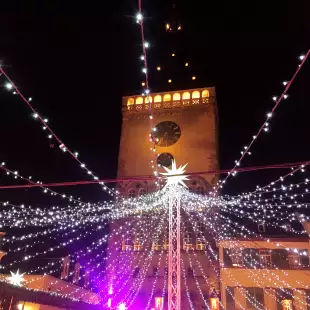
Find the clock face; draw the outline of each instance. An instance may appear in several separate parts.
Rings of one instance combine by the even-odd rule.
[[[159,166],[170,167],[172,164],[173,159],[174,159],[172,155],[169,153],[164,153],[160,154],[157,158],[157,165]]]
[[[181,130],[179,126],[175,123],[170,121],[165,121],[156,125],[153,129],[153,130],[152,134],[155,140],[156,145],[160,146],[161,147],[167,147],[172,145],[176,143],[179,139],[181,135]]]

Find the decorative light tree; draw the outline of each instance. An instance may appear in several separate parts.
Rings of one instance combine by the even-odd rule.
[[[189,179],[184,175],[186,164],[177,168],[176,163],[173,159],[171,169],[163,167],[166,171],[165,173],[160,173],[166,177],[166,184],[164,188],[168,191],[169,197],[169,234],[168,257],[168,310],[181,310],[181,272],[180,259],[181,247],[180,224],[181,219],[180,208],[181,195],[178,188],[182,187],[187,187],[184,181]]]

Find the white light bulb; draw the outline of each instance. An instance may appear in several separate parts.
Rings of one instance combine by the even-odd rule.
[[[46,130],[46,127],[44,126],[41,128],[44,130]]]
[[[272,113],[270,112],[271,113],[267,113],[267,117],[269,118],[272,117]]]
[[[48,135],[48,138],[51,139],[52,137],[52,135]]]
[[[143,73],[146,73],[147,71],[146,67],[145,69],[144,67],[142,70]]]
[[[288,95],[286,93],[283,97],[285,98],[283,99],[287,99],[288,97]]]
[[[39,115],[36,113],[34,113],[33,116],[35,119],[38,118]]]
[[[144,61],[142,60],[144,60],[144,56],[142,54],[140,57],[140,60]]]
[[[137,21],[141,21],[143,18],[142,14],[140,13],[138,13],[136,17],[137,19]]]
[[[305,55],[303,54],[299,56],[299,59],[302,61],[305,57]]]
[[[283,81],[282,83],[285,87],[288,83],[287,81]]]
[[[48,121],[47,117],[46,119],[45,117],[44,122],[47,123]]]
[[[145,42],[144,45],[145,48],[147,48],[151,45],[147,42]]]
[[[32,97],[29,97],[28,100],[29,102],[32,101]]]
[[[275,96],[271,98],[275,101],[277,100],[277,97]]]
[[[82,168],[85,168],[85,164],[83,162],[81,165]]]
[[[8,81],[5,85],[5,87],[9,90],[11,90],[13,87],[14,86],[10,83]]]

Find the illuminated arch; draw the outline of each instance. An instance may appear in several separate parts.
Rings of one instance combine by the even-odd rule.
[[[146,96],[145,99],[145,101],[143,102],[148,103],[152,103],[152,99],[154,99],[150,96]]]
[[[181,97],[179,93],[174,93],[173,96],[173,101],[177,101],[181,99]]]
[[[162,100],[162,99],[161,95],[156,95],[154,99],[155,104],[157,102],[161,102]]]
[[[133,98],[129,98],[127,101],[127,106],[133,105],[134,103],[134,99]]]
[[[209,96],[209,91],[208,90],[204,90],[202,93],[202,98],[210,97]]]
[[[192,94],[192,98],[195,99],[200,98],[200,92],[198,91],[194,91]]]
[[[190,99],[190,93],[189,92],[185,92],[182,94],[182,98],[183,100]]]
[[[166,102],[171,101],[171,95],[169,94],[165,94],[163,98],[163,101]]]
[[[142,97],[138,97],[137,99],[136,97],[136,104],[138,105],[139,104],[143,104],[143,98]]]

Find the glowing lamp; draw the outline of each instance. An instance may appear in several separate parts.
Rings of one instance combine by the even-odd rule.
[[[196,80],[196,76],[192,76],[192,80]]]
[[[189,65],[186,61],[185,66],[185,67],[189,67],[187,66]]]
[[[170,79],[169,78],[168,83],[171,83],[173,81]]]
[[[163,307],[163,297],[155,297],[155,309],[162,309]]]
[[[158,71],[162,70],[161,69],[160,65],[159,67],[158,65],[156,69],[158,70],[156,71]]]
[[[211,305],[210,309],[213,310],[218,310],[219,308],[219,299],[217,298],[210,298],[210,305],[211,303],[210,307]]]
[[[167,31],[170,30],[170,24],[168,22],[166,25],[166,29]]]
[[[292,307],[292,300],[284,299],[286,300],[282,300],[282,302],[283,310],[290,310],[294,309]]]
[[[172,57],[176,56],[175,55],[175,53],[172,53]]]

